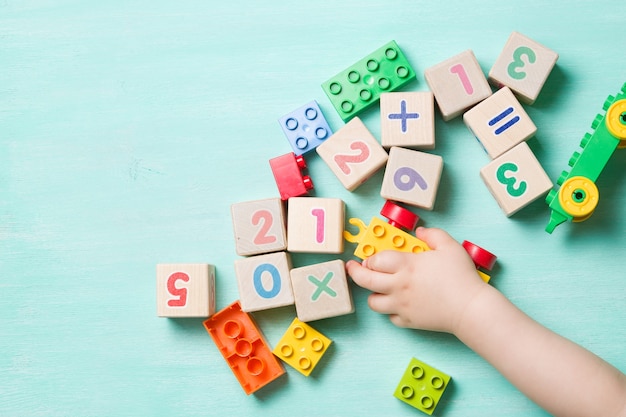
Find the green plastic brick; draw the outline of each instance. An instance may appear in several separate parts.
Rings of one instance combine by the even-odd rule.
[[[323,89],[344,122],[347,121],[379,100],[381,93],[394,91],[401,88],[416,77],[415,73],[395,41],[391,41],[322,84]]]
[[[429,415],[433,413],[451,379],[448,375],[414,358],[412,358],[394,393],[395,397]]]
[[[562,199],[569,202],[572,207],[581,206],[592,203],[597,204],[598,196],[593,184],[584,184],[584,180],[594,184],[617,147],[619,146],[621,137],[614,136],[609,130],[606,123],[613,123],[622,133],[626,128],[625,110],[626,106],[623,100],[616,113],[611,115],[611,119],[607,118],[607,114],[597,114],[591,126],[594,132],[585,134],[580,144],[581,150],[574,152],[568,163],[570,171],[563,171],[557,181],[557,185],[561,186],[569,179],[576,177],[582,177],[580,190],[575,186],[571,196],[565,194],[570,193],[562,187],[558,191],[554,189],[547,195],[546,202],[551,209],[550,220],[546,228],[547,233],[552,233],[558,225],[568,220],[577,221],[583,221],[590,216],[576,218],[570,210],[566,210],[561,203]],[[604,103],[603,108],[605,112],[615,103],[626,98],[626,82],[622,87],[621,91],[616,97],[608,96]]]

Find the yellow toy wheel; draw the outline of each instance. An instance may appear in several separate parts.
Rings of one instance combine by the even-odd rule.
[[[606,113],[605,121],[607,128],[612,135],[621,140],[623,145],[623,142],[626,138],[626,99],[622,99],[613,103],[608,109]]]
[[[578,222],[583,221],[590,217],[597,205],[599,198],[599,192],[594,182],[587,178],[582,176],[575,176],[565,181],[561,187],[558,195],[561,206],[565,212],[573,217],[573,221]]]

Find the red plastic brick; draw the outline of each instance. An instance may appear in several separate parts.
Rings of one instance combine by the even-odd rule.
[[[474,262],[477,268],[483,268],[487,270],[491,270],[496,262],[497,256],[473,243],[466,240],[461,244],[466,250]]]
[[[415,228],[419,220],[419,216],[416,214],[391,201],[386,201],[380,213],[383,216],[388,219],[388,223],[395,227],[411,231]]]
[[[297,156],[293,153],[290,153],[274,158],[269,161],[281,198],[284,202],[291,197],[296,197],[305,195],[314,187],[311,179],[308,175],[303,175],[302,171],[307,168],[305,160],[301,155]]]
[[[203,322],[204,327],[212,338],[241,385],[246,394],[251,394],[285,373],[284,369],[269,347],[263,336],[250,315],[242,311],[238,300]]]

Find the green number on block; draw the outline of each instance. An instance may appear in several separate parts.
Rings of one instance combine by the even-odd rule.
[[[517,172],[519,168],[516,164],[512,163],[505,163],[499,167],[496,173],[496,177],[498,181],[502,184],[506,186],[506,190],[509,195],[513,197],[519,197],[524,194],[527,188],[527,183],[523,181],[518,182],[516,178],[512,176],[506,176],[507,171]],[[517,187],[514,185],[518,183]]]
[[[535,63],[536,59],[536,55],[534,51],[530,48],[525,46],[519,46],[513,53],[513,61],[509,65],[507,69],[508,75],[512,78],[518,80],[523,80],[526,76],[526,72],[517,70],[524,67],[525,63],[522,59],[523,56],[526,56],[529,64]]]

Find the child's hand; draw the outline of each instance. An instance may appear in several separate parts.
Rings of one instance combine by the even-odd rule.
[[[485,285],[476,272],[475,266],[464,248],[443,230],[432,228],[417,228],[416,236],[427,243],[432,250],[417,254],[394,251],[386,251],[376,254],[360,263],[350,260],[345,267],[355,283],[374,292],[369,296],[368,303],[371,309],[377,312],[390,315],[390,320],[397,326],[454,333],[466,307]]]

